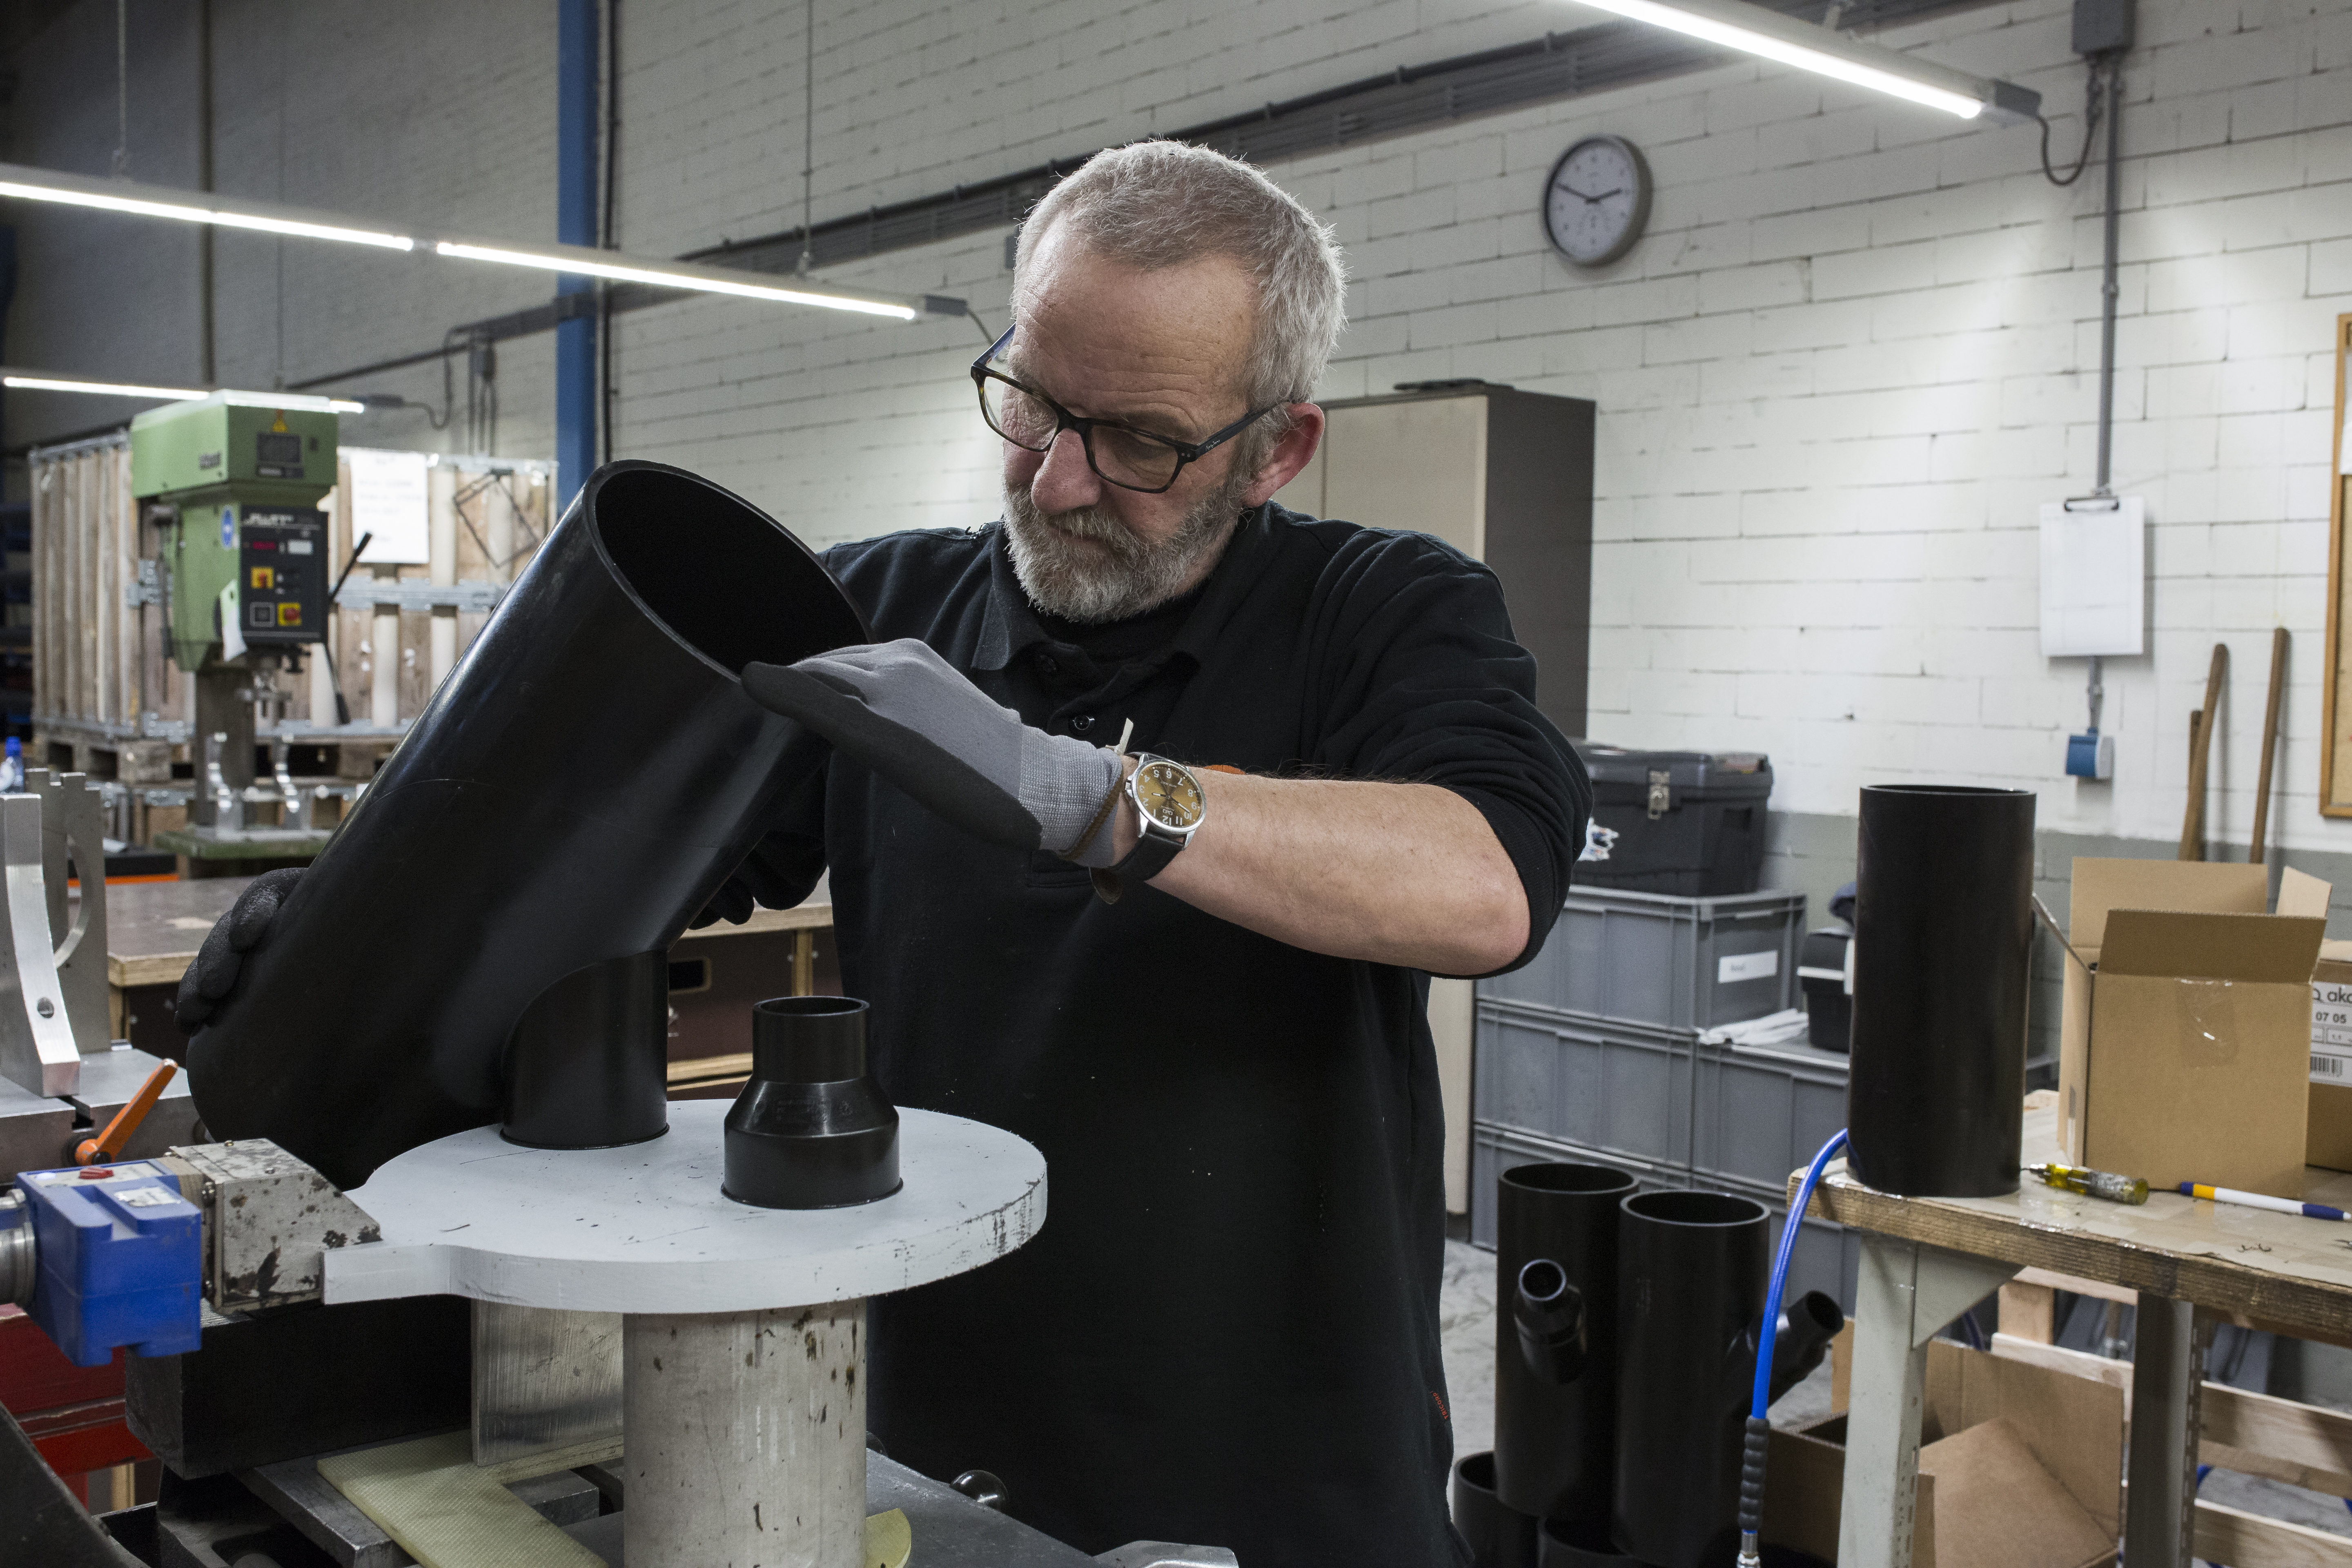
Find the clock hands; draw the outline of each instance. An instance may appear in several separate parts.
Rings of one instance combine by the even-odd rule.
[[[1590,205],[1596,204],[1623,193],[1623,188],[1620,187],[1596,195],[1585,194],[1562,181],[1557,188],[1577,196]]]

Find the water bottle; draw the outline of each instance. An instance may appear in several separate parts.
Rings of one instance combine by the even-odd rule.
[[[5,740],[5,758],[0,758],[0,794],[24,792],[26,785],[26,779],[21,739],[12,736]]]

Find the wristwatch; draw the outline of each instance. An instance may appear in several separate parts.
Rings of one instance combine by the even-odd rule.
[[[1121,895],[1123,878],[1147,881],[1160,872],[1188,843],[1205,817],[1205,796],[1197,777],[1185,765],[1145,752],[1124,784],[1127,796],[1136,808],[1142,828],[1137,844],[1123,859],[1108,868],[1094,870],[1092,879],[1097,893],[1107,902],[1116,903]]]

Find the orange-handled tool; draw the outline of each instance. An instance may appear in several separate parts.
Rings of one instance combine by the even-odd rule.
[[[166,1060],[152,1072],[134,1096],[126,1103],[98,1137],[83,1140],[75,1150],[75,1163],[82,1167],[114,1160],[136,1131],[178,1069],[176,1064]]]

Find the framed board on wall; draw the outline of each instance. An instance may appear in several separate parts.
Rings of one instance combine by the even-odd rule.
[[[2336,325],[2335,422],[2330,479],[2330,516],[2326,677],[2322,707],[2327,739],[2321,754],[2320,810],[2325,816],[2352,817],[2352,709],[2346,706],[2347,694],[2352,694],[2352,648],[2346,644],[2352,628],[2352,605],[2347,599],[2347,525],[2352,525],[2347,465],[2352,459],[2352,445],[2346,441],[2346,421],[2352,416],[2352,397],[2347,397],[2347,348],[2352,348],[2352,313],[2338,316]]]

